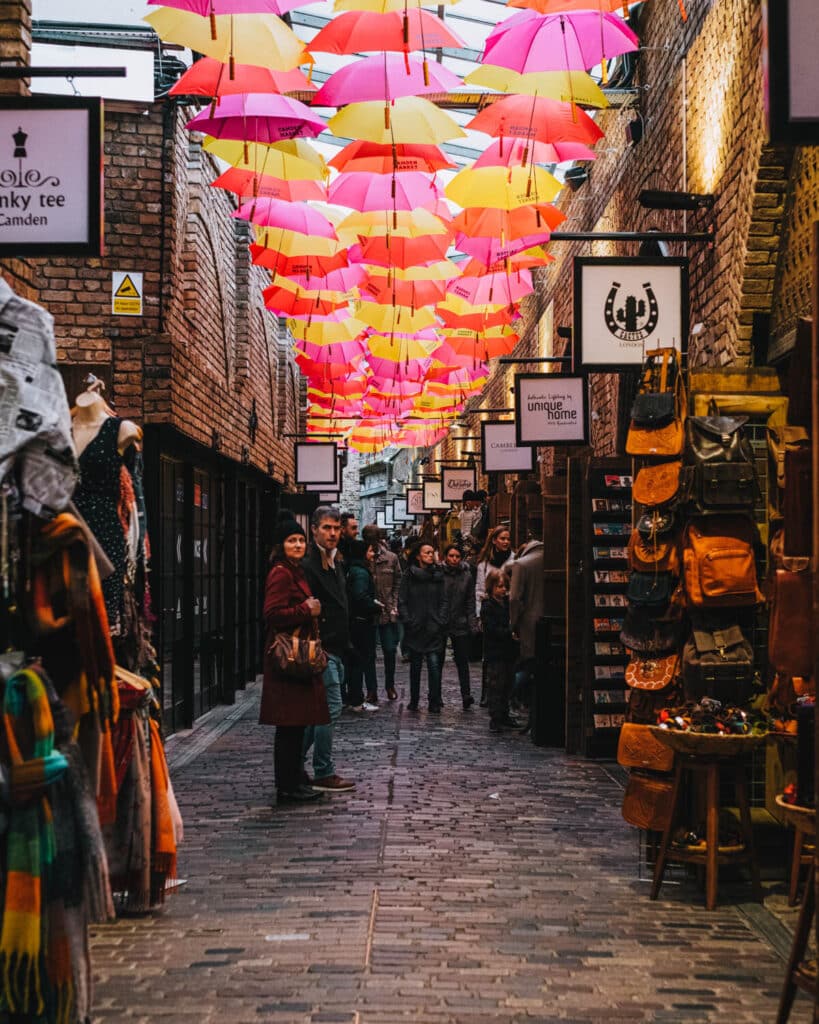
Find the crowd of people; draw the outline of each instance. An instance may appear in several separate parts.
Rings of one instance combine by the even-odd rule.
[[[337,773],[333,755],[333,731],[343,711],[360,716],[378,711],[382,701],[397,701],[395,675],[398,656],[409,663],[409,713],[421,710],[422,675],[426,667],[426,710],[437,716],[443,707],[442,668],[449,648],[457,673],[463,712],[473,708],[472,661],[482,660],[480,706],[488,708],[491,732],[528,729],[512,712],[527,714],[534,669],[536,624],[542,613],[542,541],[532,538],[514,553],[508,525],[489,526],[485,492],[465,493],[456,537],[447,541],[432,516],[416,535],[389,539],[373,524],[360,528],[355,516],[324,505],[312,514],[309,539],[300,523],[285,509],[277,525],[264,599],[266,645],[260,723],[275,725],[274,768],[278,803],[300,803],[355,789],[355,782]],[[276,657],[284,636],[291,661]]]

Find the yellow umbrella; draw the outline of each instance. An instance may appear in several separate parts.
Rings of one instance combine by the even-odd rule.
[[[459,276],[460,270],[457,263],[447,259],[427,265],[411,266],[404,269],[397,267],[389,267],[365,264],[363,268],[371,278],[387,277],[388,281],[393,279],[411,281],[433,281],[450,280]]]
[[[385,103],[379,100],[348,104],[328,121],[328,127],[333,134],[342,138],[359,139],[387,145],[403,143],[436,144],[458,138],[465,138],[466,134],[452,117],[442,111],[433,103],[421,97],[407,96],[393,100],[387,107],[388,113],[385,117]]]
[[[207,18],[193,12],[169,7],[158,7],[144,18],[163,40],[180,44],[230,65],[230,79],[234,78],[233,70],[235,63],[258,65],[282,71],[293,69],[305,61],[305,45],[278,16],[270,14],[250,14],[216,15],[212,18]]]
[[[355,242],[358,236],[391,235],[397,237],[417,238],[426,235],[444,235],[450,232],[449,225],[432,213],[423,209],[407,211],[380,211],[354,212],[345,217],[335,228],[339,237],[345,236],[347,243]]]
[[[494,312],[506,308],[506,304],[487,304],[473,305],[469,303],[464,299],[452,293],[448,293],[445,300],[437,304],[437,309],[445,310],[457,316],[463,316],[478,313]]]
[[[464,208],[490,208],[508,210],[537,203],[549,202],[556,197],[562,186],[556,178],[538,164],[527,167],[518,166],[509,168],[502,166],[468,167],[460,171],[445,187],[446,197]]]
[[[438,329],[438,333],[445,338],[450,338],[456,340],[463,340],[474,341],[483,338],[501,338],[513,335],[517,336],[517,332],[509,325],[502,325],[490,327],[483,329],[479,332],[468,328],[449,328],[443,327]]]
[[[263,246],[284,254],[289,257],[300,256],[333,256],[347,248],[340,240],[331,239],[313,235],[308,235],[280,228],[271,228],[258,225],[253,226],[256,241]]]
[[[202,144],[204,149],[237,168],[260,174],[266,174],[286,180],[324,180],[329,177],[329,170],[322,156],[304,139],[288,140],[269,145],[238,140],[217,139],[211,136],[205,136]]]
[[[355,316],[382,334],[391,334],[395,333],[410,334],[415,333],[435,323],[435,314],[429,307],[414,311],[409,307],[383,305],[372,302],[357,302],[355,306]]]
[[[466,84],[481,86],[505,93],[539,96],[603,109],[609,106],[608,100],[596,82],[584,71],[553,71],[526,73],[522,74],[503,67],[484,63],[464,78]]]
[[[359,293],[357,288],[353,288],[346,292],[328,289],[311,289],[303,287],[288,277],[274,272],[271,276],[271,281],[276,287],[306,299],[321,299],[333,302],[343,302],[358,298]]]
[[[324,321],[315,319],[309,324],[305,322],[292,319],[287,320],[287,326],[292,336],[296,339],[320,345],[352,340],[356,338],[365,330],[367,325],[362,321],[351,317],[342,321]]]
[[[371,335],[367,340],[367,346],[374,357],[390,360],[397,363],[412,359],[421,359],[428,358],[433,350],[438,346],[438,342],[434,340],[426,341],[416,338],[398,338],[382,335]]]

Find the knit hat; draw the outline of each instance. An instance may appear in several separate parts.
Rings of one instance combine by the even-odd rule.
[[[306,539],[306,534],[304,529],[293,517],[281,519],[275,527],[273,535],[273,541],[275,545],[281,546],[286,539],[294,535],[298,535]]]

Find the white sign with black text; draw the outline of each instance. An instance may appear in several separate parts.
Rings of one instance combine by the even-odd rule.
[[[393,518],[397,524],[405,523],[414,517],[408,514],[406,497],[401,498],[394,498],[392,503],[393,507]]]
[[[517,442],[521,445],[581,445],[587,442],[586,392],[586,378],[557,374],[522,374],[515,376],[515,391]]]
[[[442,467],[442,497],[445,501],[460,503],[463,499],[463,492],[468,491],[474,491],[476,487],[476,474],[474,468]]]
[[[496,472],[511,473],[532,471],[534,467],[534,452],[531,446],[518,446],[516,425],[514,421],[483,421],[481,425],[482,442],[481,447],[482,467],[483,473]]]
[[[407,509],[408,515],[412,516],[423,515],[425,511],[423,505],[423,492],[421,488],[411,488],[406,491],[407,505]]]
[[[449,507],[449,503],[443,499],[441,481],[424,481],[422,485],[423,495],[423,512],[428,513],[438,511],[446,511]]]

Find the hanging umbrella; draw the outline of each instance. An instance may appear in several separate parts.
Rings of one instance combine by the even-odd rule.
[[[396,174],[410,172],[433,173],[438,170],[452,168],[457,166],[450,161],[439,147],[433,145],[411,144],[383,144],[370,142],[363,140],[357,140],[348,144],[334,157],[329,161],[329,165],[339,171],[360,172],[375,174]]]
[[[461,233],[456,236],[455,247],[485,267],[514,258],[521,253],[533,252],[544,257],[547,262],[551,262],[552,257],[547,255],[541,245],[549,240],[549,231],[531,236],[524,236],[503,241],[495,237],[479,236],[471,237]],[[521,265],[526,265],[524,261]]]
[[[357,290],[353,288],[350,293],[340,290],[321,289],[312,286],[307,288],[301,286],[290,278],[274,275],[271,281],[271,285],[298,296],[307,299],[316,299],[325,300],[344,305],[352,298],[358,298]]]
[[[452,117],[445,113],[433,103],[421,97],[405,96],[391,102],[389,106],[389,117],[385,116],[384,104],[380,101],[357,102],[349,104],[328,120],[327,127],[335,136],[346,138],[361,139],[382,144],[401,143],[433,145],[458,138],[465,138],[466,134]]]
[[[607,98],[595,81],[586,71],[576,70],[545,71],[522,74],[505,67],[489,64],[482,64],[464,78],[465,84],[480,86],[504,93],[534,95],[597,108],[605,108],[609,106]]]
[[[419,173],[402,175],[395,177],[358,173],[345,173],[338,176],[329,188],[329,201],[361,212],[398,210],[409,211],[421,208],[433,210],[443,195],[432,177]]]
[[[431,357],[426,356],[418,358],[407,359],[400,363],[401,380],[409,382],[419,382],[423,380],[425,374],[432,362]],[[383,379],[387,378],[394,379],[396,371],[396,363],[394,359],[375,355],[371,351],[367,357],[367,363],[375,379]],[[379,383],[377,390],[383,386]]]
[[[588,70],[611,58],[640,48],[638,38],[619,16],[587,9],[567,14],[540,15],[528,10],[521,11],[498,25],[487,38],[482,62],[509,68],[520,73],[574,70]]]
[[[356,339],[322,345],[302,340],[295,343],[294,350],[315,364],[332,364],[349,363],[357,365],[367,352],[367,348],[363,340]]]
[[[390,281],[386,276],[370,277],[361,289],[362,297],[368,297],[377,303],[385,305],[401,305],[416,309],[430,304],[434,304],[444,298],[447,286],[446,281],[409,281],[394,279]]]
[[[536,267],[544,266],[554,261],[554,257],[549,254],[541,247],[534,247],[523,252],[508,255],[501,259],[493,261],[488,264],[474,257],[462,266],[462,277],[484,276],[488,273],[508,272],[514,270],[530,270]]]
[[[229,77],[234,77],[237,62],[285,70],[294,68],[304,61],[304,44],[279,17],[269,14],[233,14],[204,18],[198,14],[163,6],[151,12],[144,18],[162,40],[179,44],[229,65]]]
[[[266,308],[276,313],[280,316],[313,315],[324,315],[347,306],[345,301],[338,302],[331,300],[294,292],[278,285],[272,285],[262,291]]]
[[[546,98],[513,95],[504,97],[480,111],[468,122],[467,127],[496,137],[533,139],[544,143],[567,142],[594,143],[604,136],[602,130],[585,112],[566,103]]]
[[[459,172],[445,188],[447,198],[465,208],[487,207],[505,210],[510,210],[540,202],[548,202],[556,197],[562,186],[556,178],[537,164],[529,167],[468,167]]]
[[[317,180],[293,179],[288,180],[231,167],[210,183],[211,187],[221,188],[234,193],[240,198],[249,198],[266,197],[291,202],[303,202],[309,200],[327,200],[327,188]]]
[[[623,18],[627,16],[629,3],[633,0],[507,0],[507,6],[514,8],[527,8],[542,14],[548,14],[563,13],[580,10],[587,11],[592,10],[607,13],[622,12]]]
[[[285,275],[298,287],[324,291],[334,291],[347,293],[361,285],[369,278],[364,267],[356,266],[349,266],[334,270],[323,276],[300,273]]]
[[[507,167],[524,166],[528,164],[551,164],[572,161],[597,159],[594,151],[584,144],[573,142],[544,143],[522,138],[509,139],[503,138],[494,140],[474,162],[473,167]]]
[[[289,0],[146,0],[150,6],[163,6],[194,13],[204,18],[214,19],[223,16],[250,14],[264,14],[280,16],[288,11],[304,5],[305,1],[293,2]]]
[[[353,11],[369,11],[379,13],[386,13],[392,11],[398,11],[403,12],[407,7],[407,0],[335,0],[333,7],[334,12]],[[414,6],[419,7],[432,7],[452,5],[460,0],[413,0]]]
[[[458,263],[448,259],[442,259],[432,263],[413,265],[405,268],[401,268],[395,265],[387,266],[361,264],[370,279],[379,278],[388,283],[395,279],[402,281],[443,281],[447,282],[458,276],[460,271]]]
[[[206,135],[202,144],[205,150],[237,168],[261,174],[268,174],[284,179],[324,180],[330,175],[323,158],[306,139],[285,140],[269,145],[250,143],[238,140],[219,139]]]
[[[295,277],[299,275],[325,277],[335,271],[348,266],[347,250],[342,250],[332,255],[298,255],[288,256],[279,251],[256,244],[251,244],[250,249],[252,261],[256,265],[266,267],[286,277]]]
[[[232,215],[237,218],[251,221],[257,225],[278,228],[308,236],[333,240],[337,239],[335,228],[321,213],[304,203],[295,204],[272,198],[261,197],[256,200],[244,203]]]
[[[218,138],[253,141],[265,144],[274,143],[298,137],[316,137],[325,129],[324,122],[304,104],[290,97],[269,93],[224,96],[214,110],[212,106],[202,111],[187,124],[188,130],[197,130]]]
[[[407,211],[375,211],[350,213],[337,227],[339,237],[356,236],[398,236],[417,238],[423,235],[439,235],[449,237],[451,227],[438,216],[425,209]]]
[[[461,86],[461,79],[447,68],[434,62],[427,65],[426,72],[423,63],[400,54],[384,52],[374,56],[360,59],[343,67],[332,74],[312,99],[314,105],[339,107],[346,104],[367,101],[390,101],[401,97],[435,93],[448,92]]]
[[[490,208],[466,208],[454,217],[452,227],[465,235],[472,237],[489,237],[505,241],[526,236],[539,236],[536,240],[528,243],[526,248],[542,240],[548,240],[548,233],[555,228],[566,219],[565,213],[548,204],[531,205],[508,211]]]
[[[505,355],[511,354],[519,339],[519,335],[510,329],[506,328],[496,328],[481,332],[458,331],[458,335],[462,333],[467,337],[448,336],[447,341],[456,357],[470,358],[484,362],[490,359]],[[508,333],[498,334],[492,332],[496,330],[508,330]]]
[[[484,304],[511,304],[532,293],[533,289],[531,274],[524,270],[508,274],[502,273],[488,274],[478,277],[462,277],[451,283],[447,291],[474,306]]]
[[[272,228],[253,224],[256,240],[265,248],[269,247],[288,257],[303,256],[334,256],[342,252],[346,253],[346,248],[342,242],[328,237],[302,233],[284,228]],[[266,203],[273,203],[277,200],[262,200]]]
[[[335,379],[342,377],[355,369],[356,364],[360,359],[350,362],[316,362],[299,353],[295,357],[295,361],[304,375],[314,380],[319,380],[324,378]]]
[[[389,233],[383,236],[375,236],[362,239],[360,244],[349,247],[349,257],[352,262],[359,262],[389,267],[408,268],[414,265],[445,258],[449,245],[449,234],[422,235],[416,238],[402,237]]]
[[[211,57],[204,57],[195,61],[170,89],[169,95],[217,97],[241,93],[280,93],[316,91],[317,86],[310,82],[304,73],[297,68],[285,71],[277,71],[270,68],[247,64],[235,64],[234,69],[234,78],[230,79],[229,66]]]
[[[370,51],[394,51],[404,53],[412,51],[446,48],[463,48],[465,44],[440,18],[426,11],[418,9],[409,9],[405,6],[402,10],[385,13],[362,11],[350,11],[330,20],[309,43],[310,53],[324,52],[338,54],[354,54]]]
[[[425,308],[418,310],[413,310],[408,307],[388,305],[382,305],[372,302],[358,301],[355,306],[355,316],[382,334],[389,334],[399,332],[415,332],[429,326],[435,322],[435,315],[431,309]]]
[[[361,336],[368,326],[363,322],[347,316],[341,317],[330,316],[328,317],[314,317],[310,324],[301,323],[294,319],[288,320],[287,325],[289,331],[295,338],[321,345],[353,340]]]

